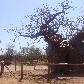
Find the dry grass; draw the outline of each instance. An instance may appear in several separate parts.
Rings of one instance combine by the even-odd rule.
[[[24,69],[24,77],[21,82],[18,82],[20,78],[20,66],[17,66],[17,71],[14,71],[14,65],[10,65],[9,67],[10,71],[12,71],[13,74],[9,73],[9,72],[5,67],[5,70],[3,74],[0,78],[0,84],[84,84],[84,77],[62,77],[54,78],[49,82],[51,83],[47,83],[47,74],[46,76],[47,72],[47,66],[42,65],[44,66],[39,65],[37,66],[36,67],[35,71],[33,66],[26,66],[25,64]]]

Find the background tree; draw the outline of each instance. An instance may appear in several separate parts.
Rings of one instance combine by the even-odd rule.
[[[39,48],[35,48],[33,45],[29,50],[29,55],[32,60],[36,59],[40,59],[41,55],[42,55],[40,49]]]
[[[31,60],[41,60],[43,55],[40,49],[33,46],[29,47],[22,47],[20,51],[17,53],[17,57],[16,57],[18,61],[22,61],[27,62]]]
[[[5,59],[6,64],[10,64],[12,60],[14,57],[13,58],[14,52],[14,45],[12,44],[8,44],[7,48],[6,49],[5,56],[4,61]]]
[[[29,48],[27,47],[22,47],[20,51],[21,55],[24,56],[28,56],[29,54]]]

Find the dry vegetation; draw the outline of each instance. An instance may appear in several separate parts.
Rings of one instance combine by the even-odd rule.
[[[38,65],[35,67],[35,71],[34,68],[34,66],[28,66],[24,65],[24,78],[20,81],[19,82],[20,76],[20,67],[18,64],[17,68],[17,71],[14,71],[14,65],[12,65],[8,66],[9,69],[8,71],[6,67],[5,70],[3,74],[0,78],[0,83],[3,84],[84,84],[84,78],[82,77],[61,77],[63,76],[56,78],[56,77],[50,80],[50,83],[47,82],[47,70],[48,70],[47,66],[42,65]],[[9,70],[12,71],[12,73],[9,72]]]

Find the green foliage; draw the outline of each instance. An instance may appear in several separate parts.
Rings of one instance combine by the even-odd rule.
[[[6,55],[8,55],[12,56],[14,52],[14,48],[13,50],[14,46],[13,44],[8,44],[8,45],[6,49]]]
[[[29,55],[31,59],[37,59],[41,56],[41,52],[39,48],[34,48],[36,47],[32,46],[29,51]]]
[[[22,62],[20,61],[24,62],[27,62],[33,60],[39,60],[40,61],[47,60],[47,56],[42,54],[42,51],[40,49],[33,46],[29,48],[27,47],[22,47],[20,52],[18,54],[17,52],[16,58],[18,62]]]
[[[22,56],[28,56],[29,54],[29,48],[27,47],[22,47],[20,53]]]

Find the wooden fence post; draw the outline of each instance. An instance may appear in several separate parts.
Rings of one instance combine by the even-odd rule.
[[[0,77],[4,71],[4,65],[5,64],[1,63],[1,68]]]
[[[16,54],[15,56],[15,72],[16,70]]]
[[[48,63],[48,73],[47,82],[50,83],[50,65]]]
[[[19,81],[20,83],[23,78],[23,63],[21,63],[21,77]]]
[[[21,79],[23,79],[23,63],[21,63]]]

